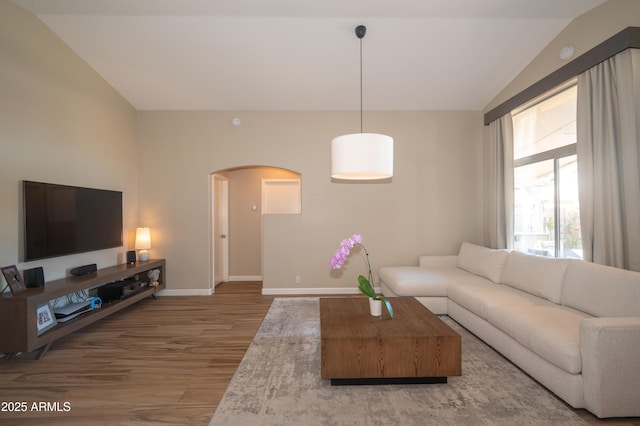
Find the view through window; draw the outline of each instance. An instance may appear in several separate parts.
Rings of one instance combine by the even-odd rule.
[[[577,86],[574,82],[512,113],[514,133],[514,250],[545,256],[582,258],[582,243],[580,231],[576,147],[576,110]]]

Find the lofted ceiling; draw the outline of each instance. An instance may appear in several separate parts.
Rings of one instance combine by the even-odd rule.
[[[359,44],[353,29],[360,24],[367,25],[367,34],[363,41],[363,104],[367,110],[481,110],[563,29],[576,17],[604,2],[599,0],[174,0],[11,0],[16,4],[34,13],[138,110],[327,110],[360,109]]]

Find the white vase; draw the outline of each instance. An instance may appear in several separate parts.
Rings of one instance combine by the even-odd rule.
[[[380,317],[382,314],[382,300],[374,300],[374,299],[370,297],[369,299],[370,315]]]

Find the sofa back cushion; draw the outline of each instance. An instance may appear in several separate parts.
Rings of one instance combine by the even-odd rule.
[[[617,317],[640,316],[640,272],[636,272],[574,259],[568,266],[562,293],[562,304],[597,317]]]
[[[466,242],[463,242],[460,248],[457,261],[457,265],[459,268],[488,279],[496,283],[500,283],[503,267],[508,254],[507,250],[496,250]]]
[[[516,251],[512,251],[509,255],[504,266],[502,276],[502,283],[559,304],[561,299],[563,282],[568,263],[568,259],[558,259],[526,254]]]

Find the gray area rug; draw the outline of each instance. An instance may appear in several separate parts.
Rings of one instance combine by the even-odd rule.
[[[466,330],[447,317],[441,317],[462,336],[463,376],[449,378],[449,384],[365,386],[331,386],[329,381],[320,379],[320,351],[319,306],[317,298],[276,298],[226,391],[210,423],[211,426],[249,425],[459,425],[585,425],[584,421],[540,385]]]

